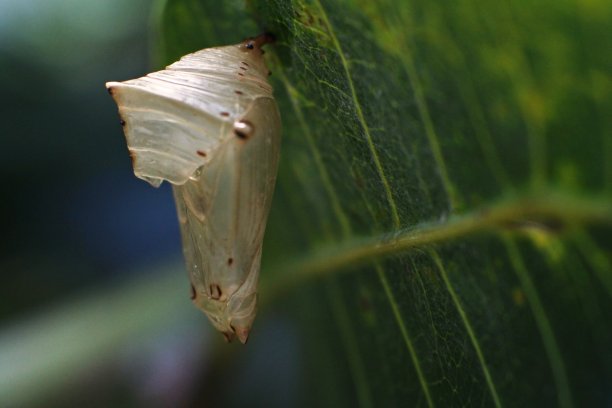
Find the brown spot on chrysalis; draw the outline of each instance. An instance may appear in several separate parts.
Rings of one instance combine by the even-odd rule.
[[[238,76],[244,76],[244,74],[240,72],[239,71]]]
[[[136,157],[134,153],[130,150],[128,148],[128,153],[132,163],[132,166],[135,167],[136,165]]]
[[[227,112],[221,112],[220,115],[226,117],[228,117],[230,114]]]
[[[248,69],[246,67],[240,66],[239,68],[246,71]]]
[[[250,65],[246,62],[245,61],[241,61],[242,64],[246,66],[248,66]]]
[[[243,95],[243,92],[238,90],[233,91],[235,92],[235,94],[239,95]]]
[[[191,283],[190,288],[190,299],[193,300],[196,298],[197,294],[194,286]]]
[[[120,118],[120,123],[123,128],[126,124],[125,120],[121,119]]]
[[[233,258],[229,257],[231,258],[228,258],[227,263],[230,267],[233,263]]]
[[[113,95],[114,91],[114,88],[110,87],[108,89],[107,87],[107,92],[111,95]]]
[[[234,131],[235,135],[241,139],[245,140],[251,137],[254,133],[255,129],[251,122],[247,121],[238,121],[234,123]]]
[[[222,294],[222,292],[220,286],[217,284],[211,284],[210,287],[210,294],[212,299],[218,300],[221,298]]]
[[[197,155],[198,155],[202,157],[206,157],[207,156],[206,152],[205,152],[201,150],[198,150],[196,151]]]

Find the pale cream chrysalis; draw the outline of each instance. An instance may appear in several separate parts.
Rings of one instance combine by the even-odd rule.
[[[157,187],[164,179],[172,183],[180,224],[185,258],[191,284],[193,301],[229,340],[236,336],[245,343],[256,313],[257,288],[263,237],[276,179],[280,145],[280,115],[267,79],[269,72],[264,62],[261,46],[270,40],[270,36],[263,35],[235,45],[205,49],[185,56],[165,69],[127,82],[107,82],[106,87],[116,101],[136,175]]]

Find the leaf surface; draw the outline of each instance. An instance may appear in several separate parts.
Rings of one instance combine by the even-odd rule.
[[[291,1],[210,2],[194,0],[168,0],[160,25],[163,63],[169,63],[186,53],[210,46],[231,44],[263,31],[275,33],[277,41],[267,54],[283,122],[283,147],[278,184],[264,248],[261,297],[265,304],[288,309],[300,329],[304,357],[299,394],[310,404],[337,406],[601,406],[610,402],[609,386],[612,382],[612,234],[612,120],[610,35],[605,35],[612,16],[612,6],[606,0],[519,2],[393,0]]]

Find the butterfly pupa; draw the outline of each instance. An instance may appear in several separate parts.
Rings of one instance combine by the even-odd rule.
[[[117,104],[135,175],[157,187],[164,179],[172,184],[179,220],[184,253],[190,282],[192,300],[209,318],[215,327],[226,335],[228,342],[236,335],[242,343],[246,341],[256,313],[257,291],[263,237],[274,190],[279,157],[281,125],[278,109],[267,79],[269,72],[264,62],[261,46],[270,41],[270,36],[263,35],[235,45],[205,49],[185,56],[165,69],[126,82],[109,82],[105,85]]]

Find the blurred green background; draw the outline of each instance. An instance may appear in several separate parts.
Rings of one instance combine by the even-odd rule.
[[[0,174],[4,193],[0,203],[0,407],[35,406],[180,406],[193,397],[196,381],[206,374],[201,361],[207,358],[208,321],[189,302],[173,200],[167,184],[156,190],[133,176],[115,105],[103,85],[108,80],[123,80],[143,75],[151,69],[150,45],[160,4],[147,0],[1,0],[0,9]]]
[[[148,35],[152,3],[148,1],[130,1],[86,2],[58,1],[2,1],[0,15],[2,106],[0,167],[6,194],[2,202],[3,230],[2,244],[3,296],[2,318],[30,312],[51,301],[115,277],[124,277],[126,269],[177,255],[176,227],[173,223],[173,209],[167,188],[157,191],[147,188],[130,175],[130,163],[117,121],[116,107],[105,92],[104,82],[110,79],[122,79],[140,75],[149,68]]]

